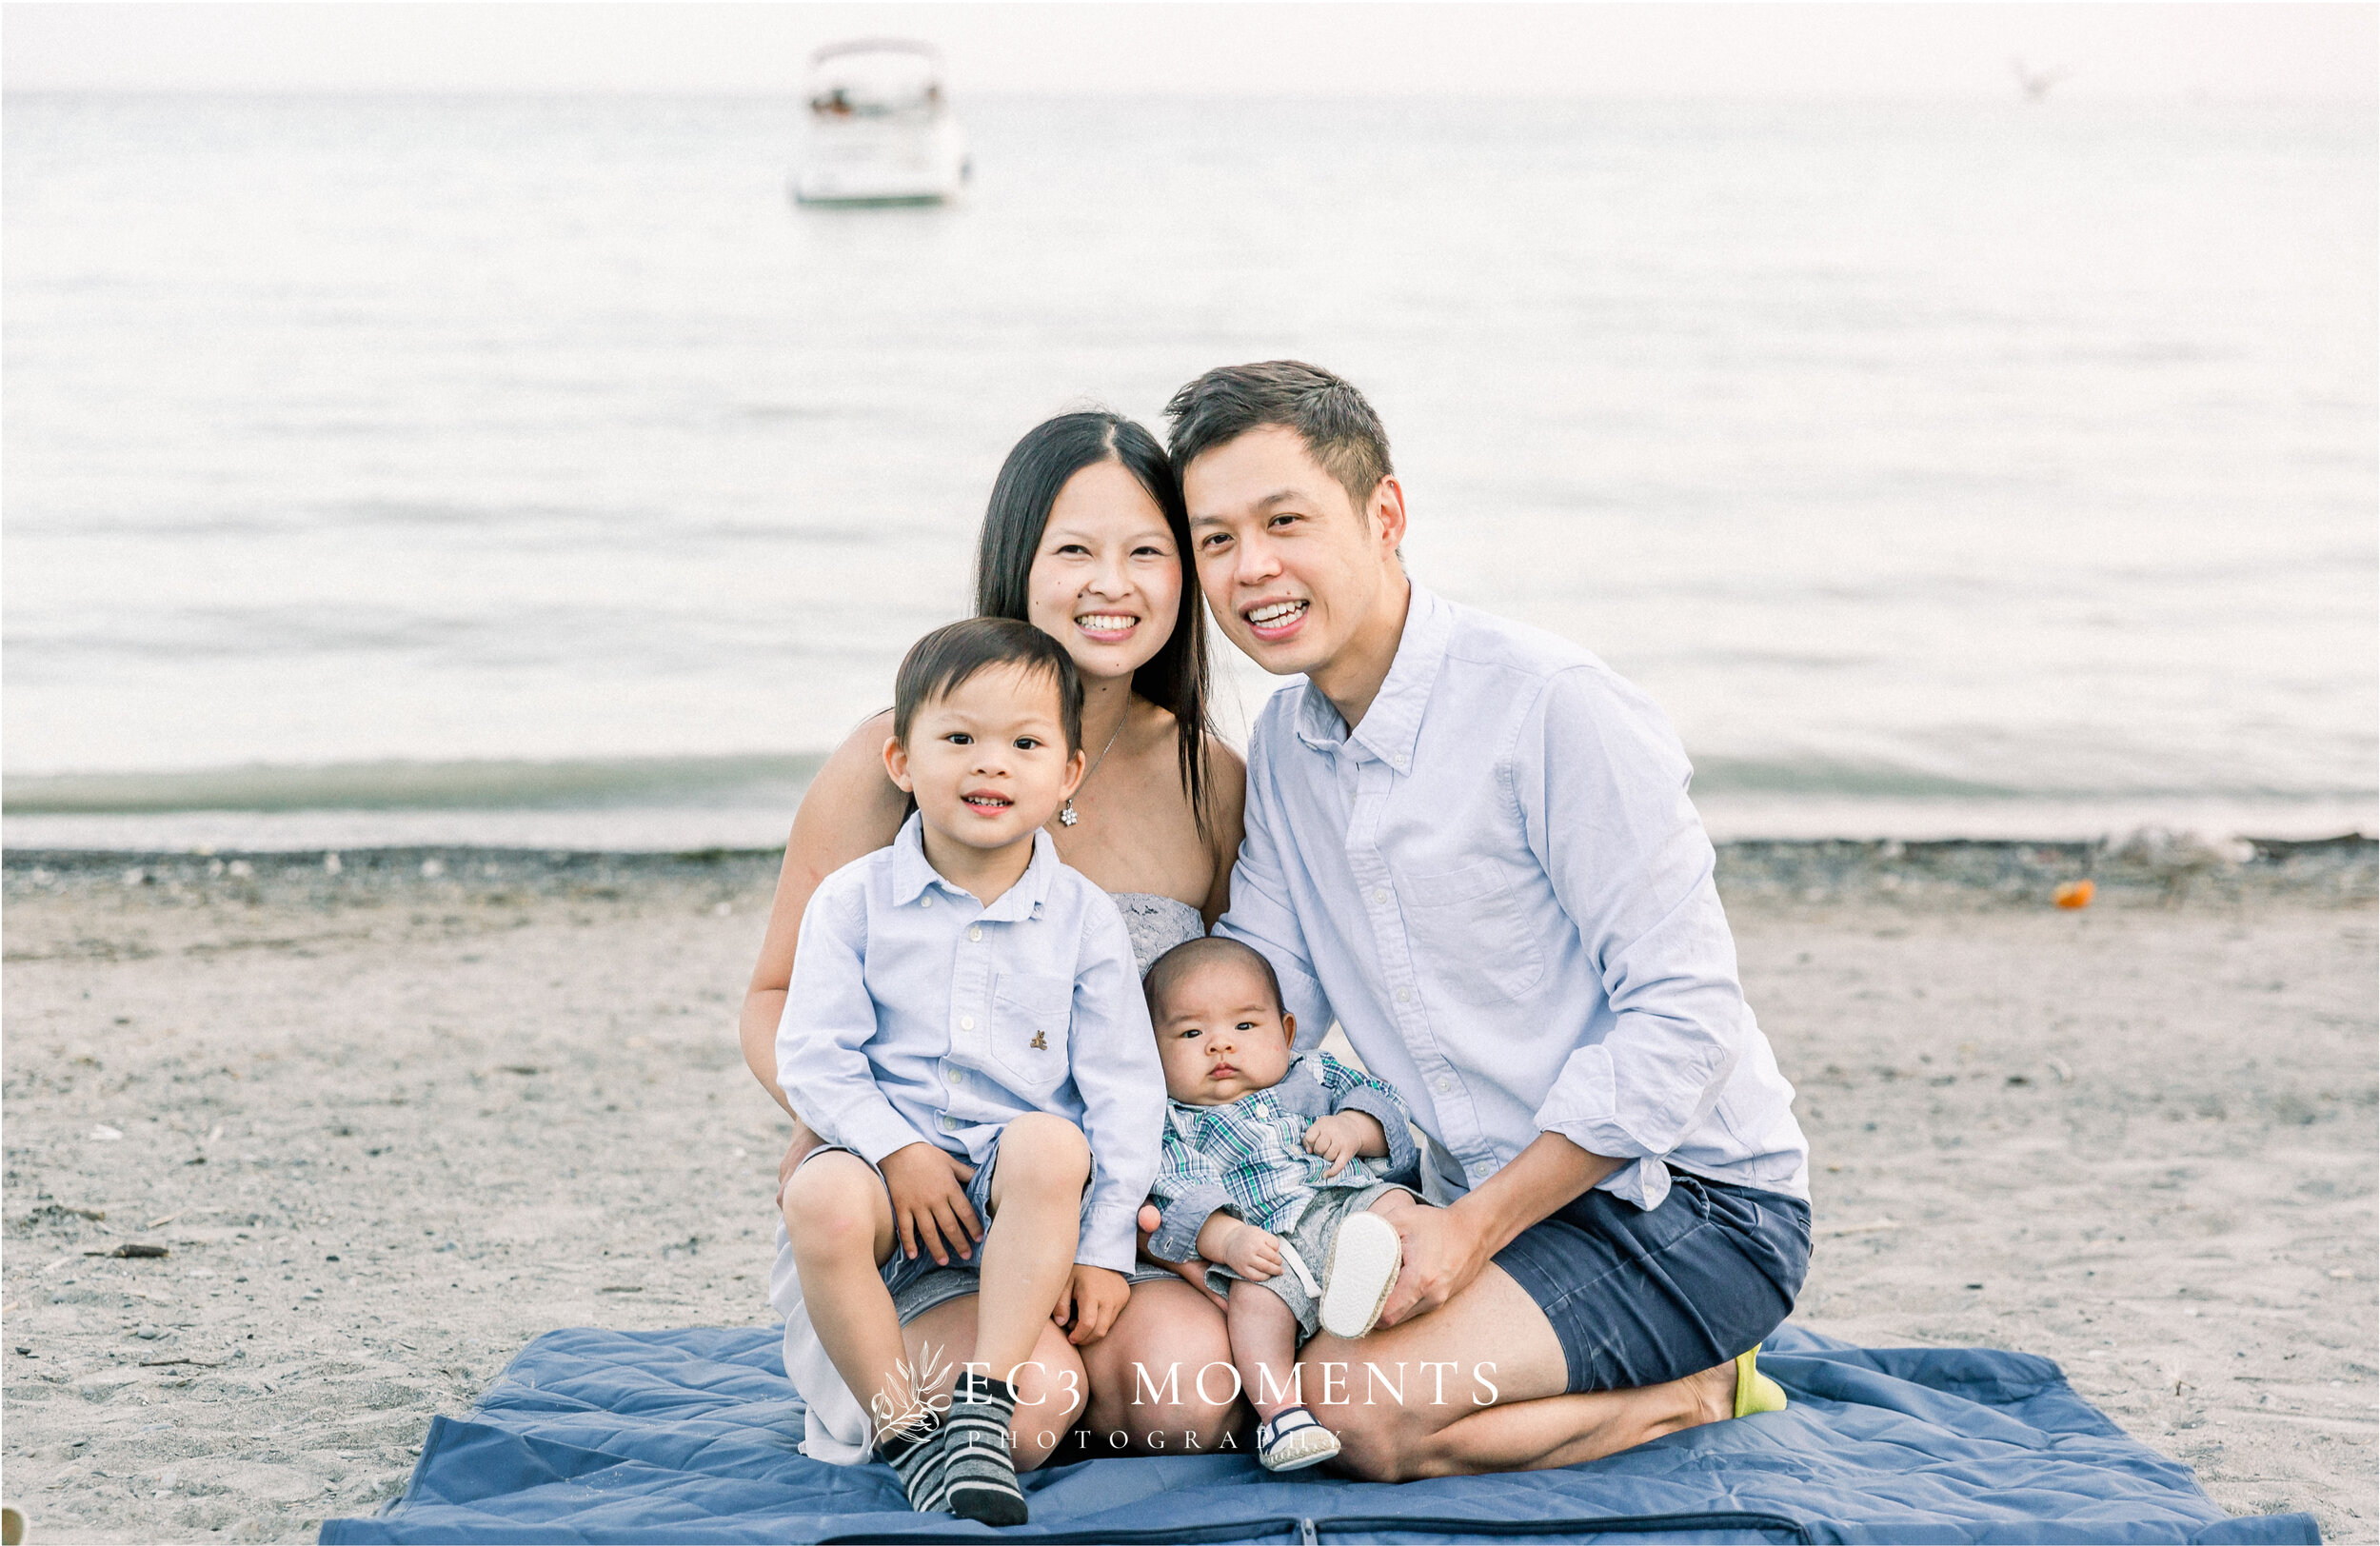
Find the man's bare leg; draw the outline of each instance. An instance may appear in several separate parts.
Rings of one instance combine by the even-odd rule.
[[[1287,1408],[1301,1404],[1295,1395],[1298,1319],[1285,1300],[1258,1282],[1242,1280],[1232,1283],[1227,1318],[1232,1357],[1247,1399],[1261,1420],[1269,1422]]]
[[[1365,1479],[1385,1480],[1570,1465],[1627,1449],[1658,1437],[1731,1415],[1735,1373],[1729,1365],[1646,1389],[1571,1395],[1561,1344],[1540,1309],[1509,1275],[1491,1264],[1471,1284],[1437,1311],[1350,1342],[1322,1334],[1306,1344],[1299,1360],[1306,1401],[1343,1442],[1339,1465]]]
[[[894,1226],[889,1199],[876,1171],[853,1153],[823,1153],[800,1168],[785,1183],[781,1201],[808,1315],[822,1345],[847,1387],[862,1397],[877,1433],[919,1410],[899,1320],[879,1269],[894,1248]]]

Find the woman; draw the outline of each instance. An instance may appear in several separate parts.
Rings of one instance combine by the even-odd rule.
[[[1037,426],[1013,448],[996,483],[980,536],[977,570],[977,612],[1028,621],[1063,643],[1083,677],[1082,744],[1091,761],[1076,795],[1048,829],[1061,858],[1116,897],[1143,968],[1163,949],[1210,926],[1228,902],[1230,869],[1240,841],[1244,764],[1207,729],[1204,628],[1197,589],[1187,577],[1188,524],[1164,451],[1143,427],[1111,413],[1067,413]],[[1221,1316],[1205,1295],[1170,1272],[1136,1273],[1129,1301],[1105,1338],[1080,1349],[1054,1325],[1035,1351],[1042,1369],[1020,1393],[1042,1398],[1048,1443],[1021,1434],[1019,1469],[1040,1462],[1079,1412],[1102,1454],[1210,1446],[1238,1423],[1238,1403],[1200,1400],[1189,1375],[1230,1357]],[[820,770],[796,815],[762,951],[740,1019],[746,1064],[797,1125],[780,1178],[817,1141],[779,1089],[774,1051],[804,906],[824,876],[894,840],[908,801],[885,775],[882,752],[892,722],[889,710],[858,728]],[[897,1302],[915,1365],[952,1374],[973,1350],[975,1278],[955,1272],[929,1274]],[[1135,1399],[1137,1365],[1174,1399]],[[918,1245],[946,1262],[942,1240]]]

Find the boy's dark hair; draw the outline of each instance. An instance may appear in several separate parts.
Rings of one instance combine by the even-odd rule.
[[[1178,480],[1198,455],[1259,427],[1279,426],[1295,429],[1308,451],[1345,489],[1360,516],[1380,481],[1393,472],[1387,437],[1378,417],[1358,388],[1333,373],[1303,362],[1285,360],[1215,368],[1181,387],[1167,404],[1170,458]]]
[[[905,747],[915,716],[923,704],[942,698],[988,667],[1008,664],[1050,675],[1058,695],[1061,719],[1069,754],[1080,750],[1083,690],[1075,663],[1057,641],[1032,624],[1009,619],[978,617],[935,629],[917,642],[904,658],[896,676],[894,733]]]
[[[1220,936],[1202,936],[1186,941],[1163,953],[1150,967],[1144,979],[1144,990],[1154,1018],[1161,998],[1183,974],[1208,962],[1226,959],[1255,965],[1260,973],[1277,1012],[1285,1010],[1277,973],[1267,958],[1240,941]]]

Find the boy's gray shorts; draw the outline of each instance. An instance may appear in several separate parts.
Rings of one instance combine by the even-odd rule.
[[[982,1245],[967,1256],[954,1252],[949,1266],[943,1266],[922,1251],[915,1258],[904,1257],[896,1239],[894,1251],[879,1271],[893,1299],[898,1321],[904,1326],[923,1313],[952,1299],[978,1293]],[[992,1149],[964,1190],[979,1222],[988,1227],[991,1217],[990,1186],[998,1160],[999,1146],[996,1139]],[[1126,1278],[1130,1283],[1179,1278],[1172,1272],[1138,1262]],[[796,1171],[823,1153],[849,1153],[865,1163],[883,1179],[882,1169],[843,1145],[821,1143],[797,1164]]]
[[[1279,1237],[1304,1260],[1318,1286],[1326,1287],[1332,1253],[1341,1221],[1352,1214],[1364,1211],[1382,1196],[1395,1191],[1414,1195],[1409,1188],[1381,1182],[1365,1188],[1335,1188],[1320,1190],[1290,1231]],[[1255,1280],[1282,1298],[1296,1316],[1301,1343],[1319,1329],[1319,1298],[1308,1291],[1294,1267],[1284,1260],[1283,1270],[1271,1278]],[[1239,1276],[1223,1265],[1209,1263],[1207,1287],[1226,1296]]]

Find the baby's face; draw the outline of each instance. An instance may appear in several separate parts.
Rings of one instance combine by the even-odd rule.
[[[1287,1071],[1295,1021],[1275,1003],[1263,974],[1248,964],[1226,960],[1209,962],[1182,973],[1166,989],[1153,1015],[1169,1097],[1188,1104],[1218,1105],[1278,1083]]]

